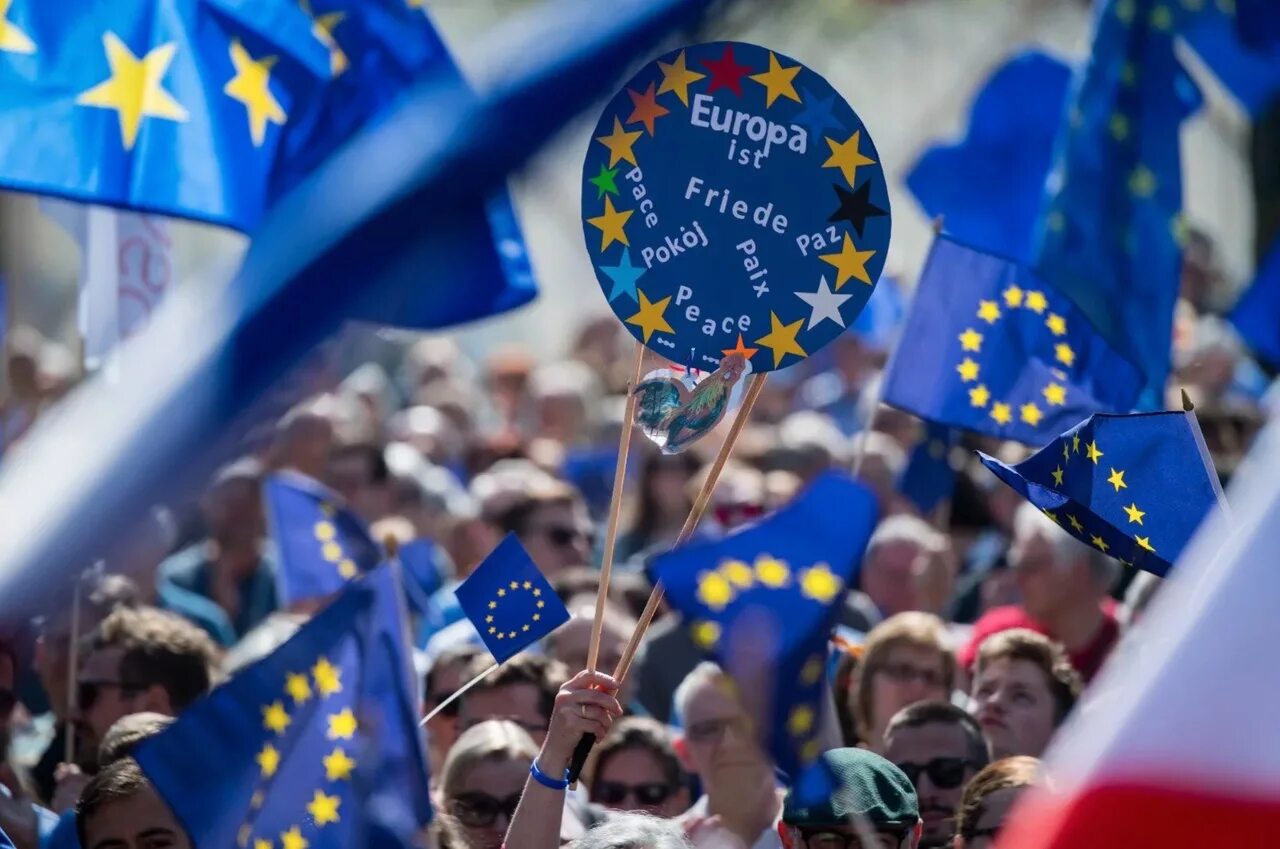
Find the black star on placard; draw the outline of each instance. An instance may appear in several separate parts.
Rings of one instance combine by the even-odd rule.
[[[867,218],[887,215],[887,211],[870,203],[870,178],[854,191],[850,192],[837,183],[832,185],[840,200],[840,208],[827,219],[832,222],[844,220],[849,222],[855,229],[859,237],[863,237],[863,231]]]

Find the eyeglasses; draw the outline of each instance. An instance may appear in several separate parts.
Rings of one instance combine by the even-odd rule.
[[[594,533],[579,527],[567,526],[548,526],[540,529],[541,533],[547,537],[554,546],[565,548],[572,546],[576,541],[583,541],[588,549],[594,547]]]
[[[929,687],[943,687],[943,677],[941,672],[937,670],[920,668],[909,663],[886,663],[875,670],[882,673],[897,683],[910,683],[917,680]]]
[[[876,843],[869,847],[864,844],[855,833],[836,831],[824,828],[809,828],[799,827],[799,831],[807,849],[896,849],[901,843],[907,832],[897,831],[879,830],[875,832]]]
[[[729,728],[734,727],[741,735],[749,736],[751,728],[749,719],[744,716],[711,719],[690,723],[685,730],[685,735],[688,740],[694,743],[708,744],[720,742]]]
[[[450,813],[465,826],[480,828],[489,827],[495,823],[499,814],[504,814],[508,823],[512,820],[521,798],[521,793],[502,798],[479,792],[470,792],[461,794],[449,800]]]
[[[908,778],[914,786],[918,786],[921,773],[927,774],[932,784],[939,789],[954,789],[964,783],[966,771],[972,766],[978,768],[967,759],[952,757],[938,757],[923,765],[906,762],[896,764]]]
[[[592,799],[606,806],[615,807],[625,802],[628,798],[633,797],[641,806],[655,806],[663,804],[675,793],[676,788],[664,783],[645,783],[630,785],[621,782],[601,781],[594,786],[591,795]]]
[[[88,710],[95,704],[102,691],[108,688],[119,688],[123,697],[135,695],[145,690],[147,686],[116,680],[80,680],[77,684],[77,707],[81,710]]]

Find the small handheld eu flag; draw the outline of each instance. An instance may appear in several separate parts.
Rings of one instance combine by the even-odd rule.
[[[830,776],[807,768],[821,762],[820,719],[828,638],[877,519],[875,495],[863,485],[833,472],[819,478],[790,504],[765,519],[715,541],[686,545],[658,558],[651,564],[652,576],[665,586],[667,599],[682,616],[696,644],[716,657],[738,684],[739,691],[764,699],[757,712],[761,740],[779,768],[791,778],[793,790],[802,799],[820,796],[830,785]]]
[[[997,476],[1080,541],[1128,565],[1162,576],[1171,568],[1206,515],[1222,498],[1221,489],[1192,411],[1125,415],[1096,415],[1074,427],[1023,462],[1011,466],[979,452],[980,460]]]
[[[402,608],[393,571],[384,565],[348,585],[343,593],[272,654],[252,664],[184,712],[175,724],[140,747],[135,757],[199,849],[259,849],[268,845],[285,849],[334,849],[375,844],[375,835],[393,834],[405,841],[431,820],[426,760],[416,725],[416,691],[407,654]]]

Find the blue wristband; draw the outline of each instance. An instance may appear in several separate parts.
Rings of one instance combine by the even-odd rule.
[[[539,768],[535,757],[530,767],[530,774],[534,780],[546,787],[553,790],[565,790],[571,782],[568,780],[569,770],[565,769],[565,778],[558,780],[553,778],[542,772]]]

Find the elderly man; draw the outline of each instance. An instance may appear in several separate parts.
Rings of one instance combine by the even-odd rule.
[[[878,618],[872,624],[901,612],[924,609],[927,599],[925,573],[929,570],[933,559],[945,556],[948,548],[945,537],[922,520],[911,515],[894,515],[880,523],[869,541],[860,578],[862,592],[873,607]]]
[[[1086,683],[1094,677],[1119,639],[1120,630],[1109,591],[1117,576],[1118,564],[1109,557],[1081,543],[1027,502],[1014,514],[1014,539],[1008,556],[1023,600],[1022,605],[994,608],[976,622],[970,642],[960,652],[961,664],[971,669],[980,645],[994,633],[1014,628],[1025,628],[1045,634],[1063,645],[1072,664]]]

